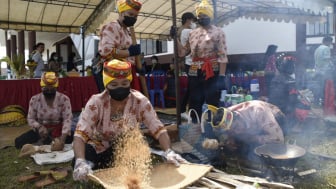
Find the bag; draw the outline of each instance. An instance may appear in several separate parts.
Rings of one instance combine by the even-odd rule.
[[[10,105],[5,107],[0,110],[0,126],[11,126],[9,127],[21,126],[27,124],[26,114],[24,108],[18,105]]]
[[[183,153],[188,155],[188,157],[192,156],[198,158],[186,159],[192,163],[196,163],[207,164],[213,162],[218,155],[219,150],[207,149],[203,148],[202,145],[203,141],[207,138],[211,138],[214,139],[215,137],[212,131],[212,128],[209,122],[204,119],[201,120],[203,121],[202,125],[198,115],[194,109],[190,109],[188,113],[190,118],[192,111],[195,113],[197,119],[197,123],[192,123],[192,119],[189,119],[187,123],[179,126],[179,136],[181,143],[181,149]],[[206,110],[202,115],[203,118],[205,118],[207,114],[208,110]]]

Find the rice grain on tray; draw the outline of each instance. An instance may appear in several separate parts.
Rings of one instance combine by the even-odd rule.
[[[117,182],[123,185],[127,188],[130,189],[147,188],[149,185],[149,178],[152,166],[151,161],[150,149],[147,142],[144,138],[138,126],[132,128],[128,126],[125,128],[131,128],[128,130],[117,140],[114,165],[113,166],[115,171],[113,171],[112,175],[109,175],[109,178],[114,180],[117,179]]]

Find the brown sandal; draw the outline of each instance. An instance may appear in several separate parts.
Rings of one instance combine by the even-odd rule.
[[[41,175],[40,176],[39,172],[37,172],[31,175],[27,175],[19,177],[18,180],[20,182],[25,182],[37,180]]]
[[[32,173],[34,174],[19,177],[18,180],[19,182],[23,182],[32,181],[41,177],[52,173],[54,171],[52,170],[45,170],[43,171],[39,171]]]
[[[67,177],[68,174],[68,170],[66,169],[58,169],[50,171],[50,172],[45,178],[39,181],[35,182],[35,186],[39,188],[41,188],[48,185],[55,183]]]

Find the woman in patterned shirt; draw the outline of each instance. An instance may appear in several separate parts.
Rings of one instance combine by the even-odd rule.
[[[134,56],[141,55],[141,49],[140,44],[132,45],[132,40],[130,31],[128,27],[133,27],[137,20],[137,17],[142,6],[140,2],[136,0],[118,0],[117,4],[119,15],[118,20],[109,23],[103,26],[100,35],[100,39],[98,49],[102,59],[105,61],[110,61],[108,60],[115,59],[126,60],[132,63],[133,68],[132,71],[133,77],[132,88],[135,89],[140,90],[140,85],[139,78],[135,77],[136,73],[135,62]]]
[[[74,137],[74,141],[75,163],[73,176],[75,180],[85,180],[87,175],[92,172],[92,169],[99,169],[108,167],[113,160],[114,144],[118,136],[126,132],[131,128],[138,127],[139,123],[144,123],[154,138],[158,140],[165,153],[167,161],[173,163],[178,166],[182,162],[186,162],[183,158],[170,149],[170,139],[164,126],[158,118],[156,113],[149,100],[144,95],[137,91],[129,88],[132,80],[131,67],[131,63],[114,59],[104,63],[103,78],[105,89],[102,93],[92,96],[86,105],[77,126]]]
[[[212,6],[205,0],[203,0],[196,8],[196,15],[200,26],[190,32],[188,41],[185,47],[189,47],[191,52],[192,62],[189,68],[188,72],[189,100],[189,109],[195,109],[200,116],[202,112],[202,106],[204,103],[217,106],[219,102],[220,93],[225,87],[225,78],[226,66],[228,62],[225,35],[222,29],[210,23],[214,16]],[[196,120],[194,116],[193,118],[194,122]]]
[[[16,148],[20,148],[26,144],[49,144],[53,141],[57,142],[60,148],[62,148],[58,150],[62,150],[64,146],[64,143],[71,143],[72,141],[71,131],[72,115],[72,110],[70,101],[69,97],[62,93],[56,91],[59,84],[58,78],[55,72],[45,72],[42,76],[40,84],[43,92],[33,96],[30,100],[29,104],[29,108],[27,118],[28,124],[33,129],[25,133],[15,139],[15,144]]]
[[[285,123],[285,116],[278,107],[266,102],[258,100],[254,100],[245,102],[225,108],[219,108],[216,113],[212,121],[214,132],[220,144],[224,146],[224,148],[233,151],[237,151],[239,155],[248,156],[254,153],[255,147],[265,144],[274,143],[284,143],[284,136],[283,131],[280,126]]]

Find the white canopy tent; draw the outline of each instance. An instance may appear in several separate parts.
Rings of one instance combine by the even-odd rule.
[[[116,0],[0,0],[1,7],[0,16],[0,28],[5,29],[35,31],[57,32],[70,33],[80,33],[80,27],[84,25],[85,33],[94,33],[98,34],[102,25],[118,17],[115,4]],[[289,20],[296,22],[321,21],[327,13],[333,12],[333,7],[336,0],[238,0],[210,0],[215,6],[217,21],[217,25],[222,26],[231,22],[240,17],[244,16],[249,18],[258,19],[262,18],[276,21]],[[168,0],[140,0],[143,4],[135,29],[138,38],[167,38],[169,33],[169,29],[172,24],[172,2]],[[194,12],[195,6],[201,0],[176,0],[174,4],[176,9],[176,17],[178,21],[184,12]]]

